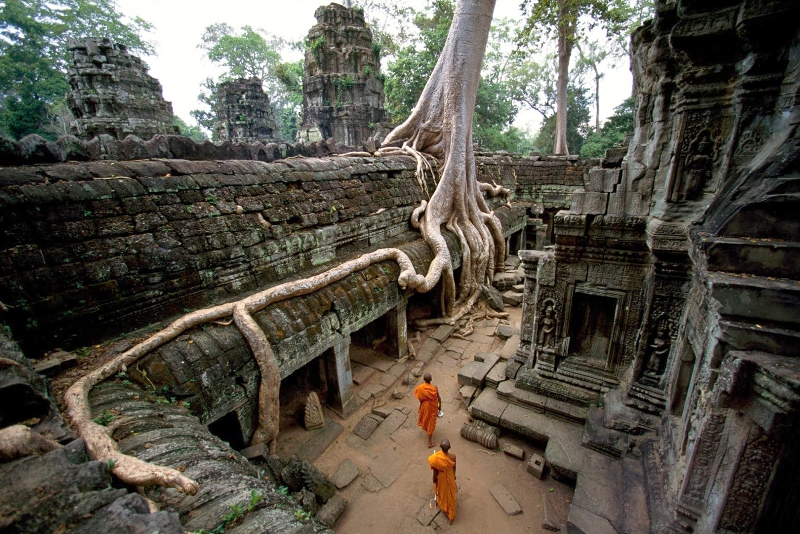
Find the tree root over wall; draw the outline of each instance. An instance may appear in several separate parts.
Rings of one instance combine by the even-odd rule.
[[[459,0],[445,47],[412,115],[386,138],[384,144],[403,143],[400,149],[383,149],[383,154],[398,151],[415,156],[417,163],[417,177],[424,192],[428,195],[423,174],[433,170],[424,155],[435,157],[442,169],[441,178],[430,198],[413,212],[411,220],[435,255],[425,276],[417,275],[406,254],[397,249],[380,249],[310,278],[285,283],[250,296],[242,300],[190,313],[108,363],[78,380],[66,393],[67,412],[93,459],[109,462],[115,475],[127,483],[141,486],[156,485],[169,486],[191,495],[197,492],[198,484],[175,470],[150,464],[121,453],[108,428],[99,425],[91,419],[88,395],[93,386],[130,365],[141,357],[191,328],[231,316],[250,346],[260,370],[259,423],[252,442],[269,442],[273,454],[278,430],[280,374],[278,364],[265,335],[251,315],[276,302],[316,291],[376,262],[392,259],[400,265],[399,286],[428,292],[442,280],[442,318],[429,321],[454,324],[471,309],[481,294],[481,285],[491,281],[496,268],[504,263],[505,247],[500,220],[488,208],[483,195],[508,194],[508,190],[500,186],[478,183],[472,143],[472,122],[482,60],[496,0]],[[459,239],[462,253],[461,274],[457,291],[450,252],[442,233],[442,224]]]

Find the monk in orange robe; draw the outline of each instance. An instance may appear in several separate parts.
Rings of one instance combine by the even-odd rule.
[[[447,515],[450,524],[453,523],[456,513],[456,496],[457,492],[456,479],[456,455],[449,452],[450,448],[449,440],[444,439],[440,445],[442,450],[435,453],[428,458],[429,463],[433,472],[433,483],[436,497],[436,501],[441,510]]]
[[[428,435],[428,447],[434,447],[432,436],[436,425],[438,414],[441,408],[441,399],[437,387],[431,384],[432,377],[429,372],[423,376],[424,382],[415,389],[414,394],[420,402],[420,406],[418,412],[418,426],[422,428]]]

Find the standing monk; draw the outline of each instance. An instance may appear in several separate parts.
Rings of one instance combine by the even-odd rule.
[[[457,491],[456,480],[456,455],[449,452],[450,448],[449,440],[444,439],[440,445],[442,450],[431,455],[428,459],[430,465],[433,472],[433,482],[437,504],[447,516],[451,525],[453,523],[456,513],[456,495]]]
[[[431,384],[432,377],[429,372],[423,376],[424,382],[417,387],[414,393],[416,397],[420,402],[420,406],[418,412],[418,426],[422,428],[428,435],[427,447],[434,447],[432,436],[435,428],[439,410],[441,409],[441,399],[437,387]]]

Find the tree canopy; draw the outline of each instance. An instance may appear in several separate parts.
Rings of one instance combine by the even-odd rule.
[[[217,84],[224,81],[255,77],[259,78],[265,91],[269,97],[283,138],[290,141],[295,138],[299,122],[299,115],[302,108],[302,61],[292,62],[284,62],[281,53],[293,47],[299,47],[297,43],[290,43],[261,29],[254,29],[250,26],[242,26],[238,32],[228,24],[218,23],[207,26],[198,47],[206,51],[208,60],[226,69],[217,81],[208,77],[201,87],[201,93],[198,99],[209,106],[213,105]],[[214,117],[212,113],[202,110],[194,110],[190,113],[202,126],[213,131]]]
[[[431,0],[424,11],[412,10],[414,27],[419,31],[415,37],[409,37],[405,45],[397,49],[394,59],[389,65],[386,83],[386,108],[393,122],[402,122],[411,114],[443,50],[454,15],[455,3],[451,0]],[[509,129],[519,108],[514,100],[506,68],[508,53],[503,47],[510,48],[513,33],[507,20],[495,20],[481,71],[482,75],[478,89],[473,126],[474,140],[485,150],[525,151],[530,149],[530,141],[520,129]]]
[[[132,51],[145,55],[154,53],[153,45],[142,37],[152,26],[141,18],[129,19],[119,12],[116,0],[6,0],[0,4],[0,134],[17,139],[28,134],[34,133],[50,138],[55,136],[52,117],[61,112],[56,108],[63,106],[69,86],[66,70],[70,60],[66,46],[69,39],[81,39],[89,37],[106,37],[115,42],[123,43]]]

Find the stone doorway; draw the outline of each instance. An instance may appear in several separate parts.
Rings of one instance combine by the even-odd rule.
[[[617,341],[619,337],[620,323],[619,318],[622,299],[623,295],[619,292],[597,288],[575,288],[570,303],[570,308],[565,315],[569,321],[567,330],[570,339],[568,357],[580,359],[581,363],[610,372],[614,371],[616,365]]]

